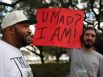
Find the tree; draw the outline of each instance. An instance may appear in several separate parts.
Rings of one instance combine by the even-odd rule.
[[[3,7],[0,7],[1,12],[2,11],[7,8],[4,7],[12,7],[14,9],[24,10],[24,12],[28,17],[28,18],[32,20],[32,22],[35,22],[36,24],[36,9],[39,8],[43,8],[54,7],[58,7],[69,8],[76,9],[76,10],[80,8],[77,7],[78,1],[79,0],[51,0],[49,3],[45,0],[16,0],[18,1],[14,2],[11,4],[4,3],[0,2],[0,5]],[[103,26],[102,28],[101,24],[103,21],[103,1],[101,0],[98,1],[94,0],[85,0],[82,2],[86,4],[86,8],[85,6],[82,10],[86,11],[85,12],[85,17],[84,21],[87,23],[87,27],[88,25],[92,25],[94,27],[98,27],[96,28],[102,32],[103,32]],[[96,20],[94,20],[91,22],[90,23],[87,19],[86,21],[87,18],[86,13],[91,10],[94,15],[95,19]],[[55,53],[58,53],[59,49],[55,49]],[[98,13],[94,10],[97,9],[98,11]],[[41,55],[43,52],[44,51],[41,51]],[[97,22],[95,25],[94,22]],[[100,43],[102,40],[100,41],[99,39]],[[16,5],[18,4],[19,6]],[[98,5],[100,6],[97,6]],[[101,36],[102,38],[102,35]]]
[[[77,3],[79,2],[75,0],[51,0],[51,2],[49,3],[45,0],[17,0],[17,1],[11,4],[3,3],[5,2],[0,2],[0,6],[1,4],[2,6],[3,7],[0,9],[5,10],[3,9],[2,8],[7,7],[5,6],[11,7],[15,9],[20,9],[24,10],[24,12],[28,15],[29,19],[35,19],[33,22],[36,22],[36,16],[35,17],[36,13],[36,9],[38,8],[42,8],[55,7],[61,7],[68,8],[79,9],[76,4]],[[86,2],[87,3],[87,7],[83,9],[85,12],[85,13],[90,9],[91,9],[95,16],[97,23],[98,23],[97,28],[102,31],[103,31],[102,27],[100,25],[101,22],[103,22],[103,10],[102,12],[103,8],[102,0],[98,1],[97,2],[99,6],[100,7],[95,6],[96,0],[86,0],[85,2],[84,0],[84,4]],[[93,23],[94,22],[90,23],[87,21],[86,20],[87,24],[95,24]],[[98,13],[96,13],[95,9],[96,9],[100,12]],[[15,5],[19,4],[19,7]],[[95,25],[94,26],[95,28]]]
[[[56,57],[56,61],[58,64],[60,60],[59,60],[62,54],[65,54],[66,52],[64,48],[54,47],[49,47],[51,46],[47,47],[44,47],[44,51],[48,51],[44,53],[46,53],[52,56],[55,56]]]
[[[26,49],[32,52],[38,56],[40,57],[42,65],[43,64],[45,63],[44,59],[43,48],[44,47],[40,46],[36,47],[32,45],[29,45],[25,47]],[[40,52],[36,52],[38,51],[36,50],[40,50]],[[38,48],[39,48],[40,49],[38,49]]]
[[[102,33],[98,33],[98,38],[97,36],[95,47],[98,52],[102,54],[103,54],[103,42],[102,44],[103,40],[103,31]]]

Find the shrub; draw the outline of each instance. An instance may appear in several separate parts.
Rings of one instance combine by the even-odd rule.
[[[70,64],[68,63],[62,63],[58,64],[54,63],[50,63],[46,64],[36,64],[30,65],[32,69],[34,76],[35,77],[66,77],[69,72],[69,70]]]

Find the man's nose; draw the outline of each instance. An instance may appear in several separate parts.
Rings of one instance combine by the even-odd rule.
[[[91,39],[92,39],[92,36],[90,34],[88,38]]]
[[[31,29],[28,28],[28,33],[31,34],[32,33]]]

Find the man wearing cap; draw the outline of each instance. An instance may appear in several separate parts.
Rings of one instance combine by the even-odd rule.
[[[70,76],[68,77],[103,77],[103,55],[102,55],[95,50],[94,46],[97,38],[97,34],[96,30],[92,27],[89,27],[85,28],[85,29],[82,34],[81,37],[82,48],[78,49],[69,49],[68,51],[69,53],[67,54],[71,57],[71,61]]]
[[[19,49],[20,47],[25,46],[31,43],[32,42],[31,31],[29,28],[29,24],[26,22],[28,21],[25,15],[19,11],[12,11],[12,12],[7,14],[4,18],[1,24],[1,26],[3,33],[3,38],[4,39],[0,40],[0,77],[33,77],[30,66],[27,64],[22,54]]]

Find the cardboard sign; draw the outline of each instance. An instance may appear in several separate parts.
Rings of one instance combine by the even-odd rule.
[[[56,46],[68,48],[79,48],[81,47],[80,40],[80,36],[82,32],[83,23],[84,17],[84,12],[80,10],[76,10],[64,8],[47,8],[43,9],[37,9],[37,21],[35,33],[33,39],[33,45],[44,46]]]

